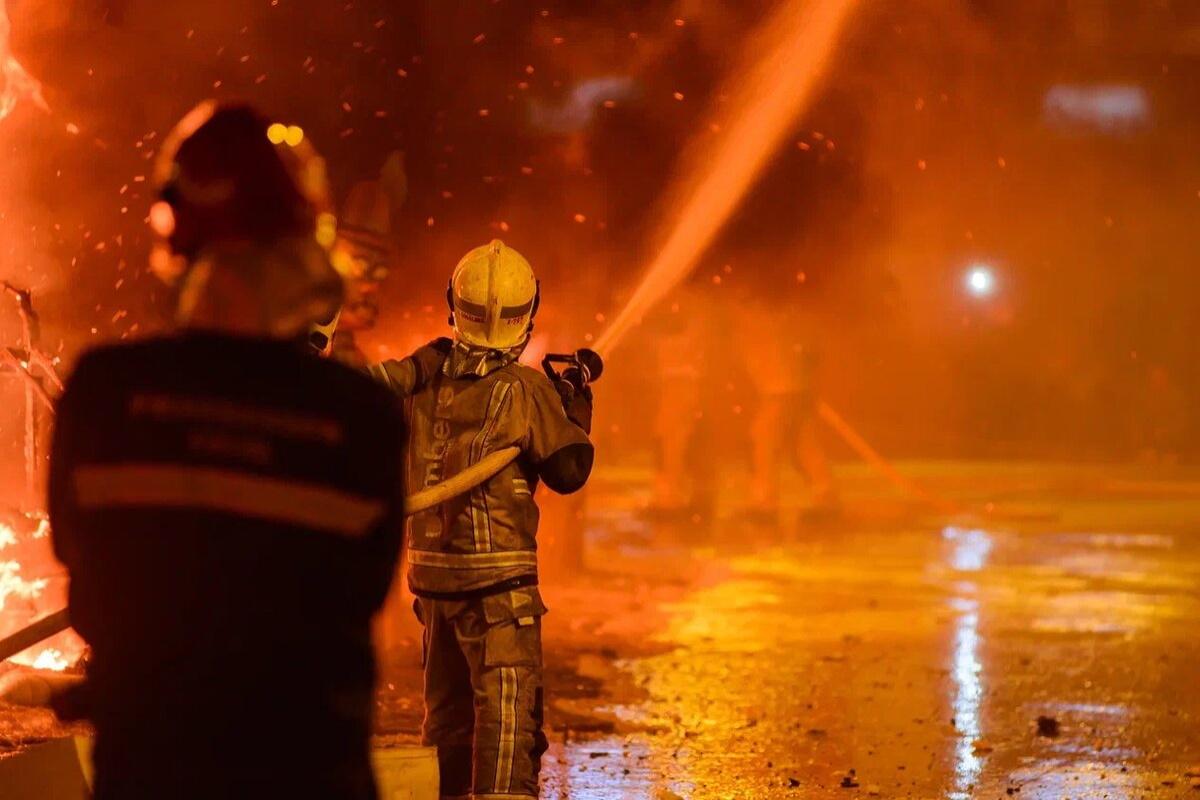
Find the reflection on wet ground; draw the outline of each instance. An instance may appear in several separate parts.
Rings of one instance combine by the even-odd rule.
[[[659,604],[654,653],[616,664],[646,696],[625,706],[607,709],[621,733],[595,739],[555,741],[545,766],[547,798],[759,798],[823,796],[1093,798],[1200,796],[1200,533],[1190,523],[1195,513],[1136,529],[1133,509],[1119,514],[1130,530],[1075,530],[1035,523],[947,526],[935,522],[890,526],[851,524],[800,533],[781,545],[778,531],[746,531],[723,521],[706,547],[690,546],[696,580],[676,601]],[[608,544],[607,558],[679,567],[678,557],[656,553],[654,529],[630,538],[627,530]]]

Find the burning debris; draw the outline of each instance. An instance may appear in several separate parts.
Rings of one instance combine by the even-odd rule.
[[[44,574],[30,575],[29,564],[46,565],[52,563],[47,544],[48,522],[43,511],[10,510],[0,522],[0,632],[7,632],[27,624],[50,608],[61,604],[61,585],[51,589],[52,579]],[[26,485],[25,509],[36,505],[36,479],[42,424],[54,408],[48,385],[61,390],[62,384],[56,373],[53,359],[39,348],[40,328],[29,291],[20,289],[5,281],[2,285],[3,291],[15,298],[21,321],[22,338],[18,347],[0,347],[0,374],[12,374],[20,379],[24,393]],[[62,671],[72,663],[63,651],[79,651],[78,639],[67,642],[48,643],[40,649],[32,648],[16,654],[10,660],[36,669]]]
[[[60,600],[49,589],[52,580],[44,575],[30,576],[29,561],[49,562],[48,553],[33,554],[33,550],[47,551],[45,537],[47,529],[44,513],[14,511],[10,518],[0,520],[0,631],[7,631],[26,623]],[[39,324],[33,309],[31,293],[4,281],[0,289],[15,300],[21,321],[22,339],[16,347],[0,346],[0,373],[12,374],[22,381],[24,393],[26,485],[23,507],[28,508],[36,493],[36,473],[39,460],[39,426],[45,417],[41,404],[52,410],[52,399],[46,386],[62,387],[53,365],[55,361],[38,348]],[[0,120],[5,119],[23,100],[49,112],[40,82],[30,75],[11,52],[11,26],[5,0],[0,0]],[[70,663],[63,651],[71,646],[32,648],[13,657],[10,661],[42,670],[64,671]]]
[[[62,581],[47,568],[51,562],[46,541],[37,537],[37,515],[13,513],[3,515],[7,521],[0,520],[0,666],[6,661],[40,670],[62,671],[69,668],[83,648],[73,633],[50,637],[63,631],[65,624],[33,639],[27,639],[24,647],[7,647],[9,636],[63,603],[65,588]]]
[[[43,579],[26,580],[21,575],[21,564],[16,560],[0,561],[0,610],[4,610],[10,597],[20,600],[35,600],[40,596],[46,585],[47,581]],[[8,526],[0,525],[0,537],[4,542],[6,547],[9,543],[15,544],[16,540]]]

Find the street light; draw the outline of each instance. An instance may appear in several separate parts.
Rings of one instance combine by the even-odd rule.
[[[991,267],[983,264],[977,264],[970,267],[965,275],[964,282],[967,290],[973,297],[981,299],[991,296],[996,291],[996,277]]]

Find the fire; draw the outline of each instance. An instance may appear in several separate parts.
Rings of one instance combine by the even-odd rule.
[[[6,8],[6,0],[0,0],[0,120],[5,119],[22,102],[30,102],[45,111],[49,111],[40,82],[30,75],[12,53],[10,44],[12,27]],[[10,600],[18,601],[21,611],[42,605],[48,600],[43,595],[49,584],[48,578],[26,578],[23,574],[23,564],[11,557],[5,558],[3,551],[20,546],[18,532],[7,524],[0,522],[0,612],[4,612]],[[40,669],[63,670],[71,665],[61,649],[46,647],[38,652],[29,651],[14,657],[12,661]],[[48,531],[48,522],[42,517],[32,537],[36,539],[44,538]],[[11,619],[6,615],[6,622],[11,623]]]
[[[33,600],[38,598],[48,583],[47,579],[41,578],[26,580],[20,575],[21,569],[21,563],[14,561],[0,561],[0,610],[4,609],[7,599],[11,596],[21,599]]]
[[[10,50],[11,23],[6,10],[6,0],[0,0],[0,79],[0,121],[8,116],[20,101],[29,100],[44,111],[49,111],[49,107],[43,96],[41,84],[26,71]]]
[[[42,650],[35,655],[30,652],[19,654],[8,660],[12,662],[36,669],[60,672],[68,669],[72,663],[60,649],[50,647]]]
[[[2,560],[0,564],[0,611],[4,610],[7,601],[10,596],[19,599],[33,600],[38,598],[48,583],[46,579],[42,578],[31,580],[24,579],[21,575],[21,564],[13,560]],[[0,551],[17,544],[16,532],[10,527],[0,522]]]
[[[0,629],[1,636],[31,621],[26,615],[40,616],[47,612],[47,606],[53,608],[63,604],[63,600],[56,596],[59,592],[50,586],[50,579],[42,577],[27,579],[22,575],[23,563],[11,558],[2,559],[7,548],[20,546],[23,536],[7,524],[0,523],[0,612],[5,612],[9,599],[16,601],[16,607],[2,617],[6,622]],[[83,644],[76,634],[68,632],[53,637],[44,643],[40,650],[31,649],[12,657],[11,662],[42,670],[62,671],[68,669],[83,650]],[[48,528],[45,520],[40,520],[37,529],[31,536],[35,539],[44,535]]]

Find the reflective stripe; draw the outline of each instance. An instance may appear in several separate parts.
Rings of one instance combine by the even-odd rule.
[[[483,456],[487,441],[496,427],[506,400],[511,392],[511,385],[504,382],[497,382],[492,387],[484,423],[473,440],[468,452],[470,465],[478,462]],[[485,482],[472,492],[470,503],[471,518],[476,552],[488,552],[492,549],[490,511],[488,506]]]
[[[485,321],[487,313],[487,306],[468,301],[460,297],[454,297],[455,309],[474,321],[481,322]],[[514,319],[522,317],[531,312],[534,303],[532,299],[528,302],[515,306],[501,306],[500,319]]]
[[[379,363],[377,364],[372,364],[368,366],[368,374],[376,380],[389,388],[394,388],[390,375],[384,364]]]
[[[460,554],[436,552],[409,548],[407,552],[407,562],[413,565],[459,569],[484,569],[496,567],[528,566],[537,567],[537,551],[516,551]]]
[[[129,401],[129,411],[131,415],[175,422],[199,422],[236,427],[288,438],[310,440],[332,445],[342,442],[345,434],[338,420],[277,409],[242,404],[220,398],[148,393],[133,394]]]
[[[518,688],[516,668],[503,666],[500,670],[501,687],[500,706],[500,726],[498,746],[497,765],[494,788],[501,793],[507,793],[511,786],[516,740],[516,712]]]
[[[73,478],[79,506],[91,509],[120,507],[143,508],[194,508],[268,520],[275,522],[329,531],[350,536],[362,536],[384,515],[385,503],[318,485],[297,483],[226,469],[159,464],[136,464],[87,465],[76,468]]]

